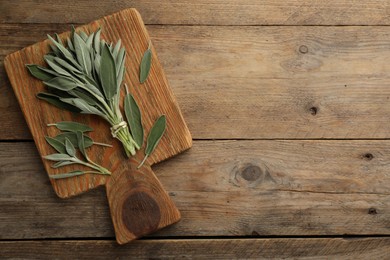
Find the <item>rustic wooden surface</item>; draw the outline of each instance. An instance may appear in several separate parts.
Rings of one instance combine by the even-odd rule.
[[[143,17],[168,79],[195,140],[192,149],[177,157],[157,165],[153,169],[182,213],[182,219],[178,224],[162,230],[150,237],[122,247],[116,246],[104,190],[99,188],[81,196],[59,201],[52,189],[5,74],[4,67],[0,68],[0,120],[0,255],[11,258],[86,256],[105,258],[173,258],[177,257],[220,258],[305,258],[387,259],[389,250],[390,224],[390,119],[390,79],[388,75],[390,51],[389,2],[382,0],[354,1],[217,1],[90,1],[37,1],[23,0],[16,5],[6,1],[0,1],[0,63],[7,54],[46,38],[44,34],[68,30],[69,23],[82,24],[127,7],[137,7]]]

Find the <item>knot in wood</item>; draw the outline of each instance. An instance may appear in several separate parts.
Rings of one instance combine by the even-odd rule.
[[[260,167],[253,165],[248,165],[242,170],[241,174],[242,178],[246,180],[247,181],[254,181],[258,179],[262,174],[262,169],[261,171]]]
[[[305,45],[301,45],[299,48],[299,52],[303,54],[309,53],[308,52],[308,47]]]

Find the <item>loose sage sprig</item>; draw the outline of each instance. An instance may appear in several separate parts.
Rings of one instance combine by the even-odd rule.
[[[85,150],[84,139],[84,134],[80,131],[76,132],[79,150],[86,160],[85,161],[77,157],[75,145],[74,147],[73,143],[69,139],[65,137],[65,143],[62,143],[53,138],[45,137],[48,142],[58,153],[51,154],[43,157],[44,159],[56,162],[56,163],[52,165],[52,168],[57,168],[73,164],[77,164],[87,166],[93,170],[83,171],[79,170],[60,174],[52,175],[48,176],[53,179],[58,179],[67,178],[89,173],[108,175],[112,174],[110,171],[94,162],[89,158]]]
[[[79,170],[61,174],[50,175],[50,178],[57,179],[68,178],[88,173],[103,174],[109,175],[111,173],[105,168],[93,162],[88,156],[85,149],[95,143],[90,137],[83,133],[93,131],[93,129],[87,125],[76,122],[66,121],[48,124],[48,126],[56,126],[60,130],[65,132],[61,133],[53,138],[46,136],[45,139],[58,153],[49,155],[42,157],[48,160],[55,161],[57,162],[51,166],[53,168],[57,168],[68,165],[74,164],[78,164],[86,166],[92,169],[88,171],[81,171]],[[76,155],[76,148],[78,148],[87,161],[80,160]],[[107,146],[109,145],[98,143]]]
[[[83,32],[77,33],[73,28],[70,38],[67,39],[67,47],[56,34],[56,40],[49,35],[48,36],[52,43],[52,52],[44,56],[44,58],[49,67],[47,68],[36,65],[27,65],[28,69],[33,76],[43,81],[47,88],[48,92],[37,93],[37,97],[46,101],[60,108],[69,110],[75,112],[98,115],[110,123],[113,136],[121,141],[124,147],[127,156],[134,155],[140,147],[134,140],[123,118],[119,108],[120,94],[120,90],[125,70],[125,57],[126,53],[119,40],[115,45],[111,44],[107,44],[104,40],[100,40],[100,29],[93,33],[88,35]]]
[[[54,123],[47,124],[47,126],[54,126],[60,130],[65,132],[59,134],[53,138],[49,137],[45,139],[48,140],[54,139],[64,144],[65,142],[65,138],[69,139],[73,145],[77,148],[78,148],[78,142],[76,134],[78,130],[84,134],[84,143],[85,148],[87,148],[93,145],[93,144],[102,146],[111,147],[113,145],[93,141],[90,137],[83,133],[93,131],[93,128],[92,128],[87,125],[75,122],[65,121],[62,122]]]

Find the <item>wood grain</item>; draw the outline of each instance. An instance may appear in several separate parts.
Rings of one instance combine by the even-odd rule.
[[[297,0],[278,1],[268,0],[259,1],[253,0],[203,0],[195,1],[187,0],[163,1],[159,0],[139,1],[128,0],[120,1],[110,0],[106,1],[78,0],[63,1],[57,0],[32,1],[27,0],[18,0],[18,4],[8,1],[2,1],[0,11],[0,22],[5,23],[86,23],[117,11],[132,7],[137,8],[144,17],[147,24],[161,24],[192,25],[196,24],[209,25],[390,25],[389,15],[390,3],[385,0],[370,0],[362,1],[336,0],[332,1],[328,0],[323,1]]]
[[[390,238],[353,238],[349,239],[337,238],[319,238],[299,239],[295,238],[285,239],[201,239],[147,240],[137,241],[125,246],[118,246],[112,241],[105,240],[101,241],[29,241],[19,242],[11,241],[0,242],[0,254],[6,258],[34,258],[38,256],[42,259],[67,259],[72,258],[95,259],[120,259],[124,258],[149,259],[155,258],[164,259],[192,258],[201,259],[257,259],[262,258],[283,259],[290,258],[317,259],[387,259],[390,245]]]
[[[193,26],[189,27],[177,26],[149,26],[148,28],[173,90],[179,101],[182,112],[195,139],[269,139],[273,138],[290,139],[315,139],[319,138],[352,139],[390,138],[390,122],[388,118],[390,111],[390,80],[388,76],[390,51],[388,47],[390,36],[387,27],[235,27]],[[2,31],[0,52],[5,54],[44,38],[45,33],[65,30],[69,25],[1,25],[0,33]],[[0,100],[0,122],[6,126],[15,125],[14,132],[5,128],[0,129],[0,139],[25,139],[29,136],[8,85],[3,85]],[[6,81],[1,73],[1,81]]]
[[[182,214],[182,220],[175,225],[159,231],[155,236],[243,236],[260,235],[264,236],[341,235],[364,235],[375,234],[390,235],[390,196],[388,188],[390,184],[390,177],[387,171],[390,159],[390,141],[264,141],[196,141],[192,149],[166,162],[155,165],[154,170]],[[55,196],[32,143],[2,143],[0,147],[0,209],[0,239],[19,239],[81,237],[113,237],[114,233],[110,219],[103,189],[98,189],[82,196],[68,200],[60,200]]]
[[[147,166],[139,170],[124,156],[121,146],[115,141],[114,147],[105,149],[94,147],[89,153],[92,160],[109,169],[113,173],[110,178],[94,174],[84,175],[78,177],[58,180],[51,179],[53,187],[59,197],[66,198],[83,192],[103,184],[107,183],[107,195],[111,208],[110,210],[116,231],[117,241],[121,244],[125,243],[176,222],[180,219],[180,215],[174,204],[166,193],[148,165],[167,159],[191,147],[192,139],[173,94],[169,87],[162,68],[152,47],[152,64],[148,79],[143,85],[138,84],[139,66],[142,55],[149,43],[149,36],[138,12],[134,9],[127,9],[77,29],[91,33],[102,27],[102,36],[108,42],[122,40],[122,46],[127,50],[124,84],[128,84],[142,112],[142,121],[145,131],[149,132],[154,122],[160,115],[165,114],[167,118],[167,129],[158,146],[147,161]],[[37,93],[44,91],[44,84],[39,80],[33,79],[26,69],[24,64],[43,64],[43,56],[49,51],[48,39],[6,56],[4,62],[7,73],[39,152],[43,156],[53,153],[53,149],[45,142],[45,136],[54,136],[54,129],[46,126],[50,123],[64,121],[81,121],[89,125],[94,129],[93,137],[99,136],[100,142],[109,143],[113,141],[109,131],[109,126],[94,116],[78,115],[58,109],[47,103],[36,98]],[[51,168],[51,162],[44,160],[44,166],[49,175],[81,169],[79,165],[63,167],[56,169]],[[153,225],[145,216],[147,215],[152,217]],[[126,219],[131,217],[132,223],[128,225]],[[63,38],[68,37],[68,33],[59,35]],[[125,90],[122,90],[122,105]],[[137,155],[142,159],[142,150]],[[130,186],[129,181],[133,182]]]

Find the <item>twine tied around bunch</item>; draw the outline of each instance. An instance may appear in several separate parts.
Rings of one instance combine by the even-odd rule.
[[[121,122],[115,125],[114,125],[110,128],[112,136],[115,138],[117,137],[117,133],[122,129],[126,128],[127,127],[127,123],[125,121],[121,121]]]

